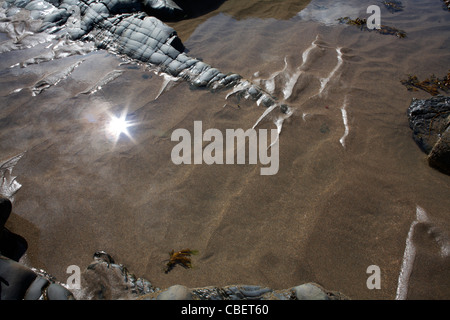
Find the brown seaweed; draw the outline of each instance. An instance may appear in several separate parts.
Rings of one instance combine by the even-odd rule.
[[[381,34],[386,35],[394,35],[398,37],[399,38],[405,38],[406,36],[406,32],[402,30],[392,27],[384,25],[381,25],[379,29],[369,29],[367,26],[367,19],[355,18],[357,19],[352,19],[348,17],[343,17],[336,19],[341,23],[343,23],[356,26],[360,28],[360,30],[371,31],[375,31]]]
[[[393,0],[389,1],[385,0],[382,2],[387,9],[392,13],[398,12],[403,10],[404,7],[400,1]]]
[[[441,90],[447,94],[450,90],[450,69],[445,77],[439,78],[433,74],[428,78],[424,80],[420,81],[416,75],[408,75],[408,79],[402,80],[401,79],[401,83],[410,91],[416,91],[419,89],[425,91],[434,96],[439,94]]]
[[[450,0],[443,0],[443,9],[446,10],[450,11]]]
[[[191,258],[191,255],[195,255],[199,252],[196,250],[184,249],[176,252],[173,250],[169,253],[170,259],[169,258],[167,265],[166,263],[165,273],[167,273],[171,271],[177,264],[179,264],[185,268],[192,268]]]

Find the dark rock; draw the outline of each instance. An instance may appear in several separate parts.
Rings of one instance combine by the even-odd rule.
[[[37,277],[30,286],[27,291],[24,297],[24,300],[36,300],[40,299],[43,295],[45,291],[45,289],[49,286],[50,282],[46,279],[41,277]]]
[[[11,232],[7,228],[3,228],[0,232],[0,254],[11,259],[15,261],[19,261],[28,248],[28,244],[26,240],[21,236]]]
[[[0,196],[0,231],[2,227],[3,228],[6,222],[10,215],[12,209],[12,205],[10,200],[6,198]]]
[[[32,270],[6,257],[0,255],[0,300],[18,300],[23,299],[28,289],[33,282],[37,276]]]
[[[61,285],[57,283],[52,283],[48,286],[46,295],[48,300],[74,300],[73,294],[67,289]]]
[[[449,125],[436,143],[428,156],[428,162],[430,166],[439,170],[442,172],[450,175],[450,127]],[[450,123],[450,116],[448,120]]]
[[[93,257],[95,262],[98,263],[104,262],[109,265],[115,263],[113,258],[107,253],[104,251],[98,251],[94,253]]]
[[[6,222],[10,215],[12,208],[12,204],[10,200],[6,198],[0,197],[0,254],[15,261],[19,261],[19,260],[23,255],[26,251],[28,247],[26,240],[22,237],[9,231],[5,226]]]
[[[125,266],[115,263],[113,258],[109,254],[104,251],[99,251],[94,254],[94,260],[82,274],[83,291],[87,298],[95,300],[135,299],[142,295],[152,293],[159,289],[153,287],[151,283],[147,279],[136,278],[134,274],[130,273]]]
[[[429,99],[421,100],[417,99],[413,99],[407,111],[410,127],[413,131],[413,138],[416,142],[422,151],[429,155],[428,159],[430,166],[438,169],[443,172],[448,173],[450,170],[449,153],[450,145],[449,135],[450,119],[450,97],[439,95]]]

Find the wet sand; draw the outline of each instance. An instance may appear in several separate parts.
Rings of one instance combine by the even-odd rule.
[[[169,154],[176,143],[169,140],[174,129],[185,128],[192,132],[194,121],[202,121],[204,129],[250,129],[266,109],[250,101],[224,100],[229,91],[213,92],[191,89],[182,81],[156,99],[164,79],[141,66],[120,65],[121,59],[103,51],[12,69],[8,67],[46,50],[44,44],[28,50],[3,53],[1,61],[0,112],[0,149],[3,160],[27,151],[12,172],[23,186],[15,196],[13,212],[6,226],[29,241],[26,264],[43,269],[62,280],[67,278],[66,267],[75,264],[83,268],[89,264],[95,251],[105,250],[137,276],[149,279],[153,285],[163,288],[177,283],[192,287],[237,284],[255,284],[281,289],[314,281],[328,289],[339,291],[354,299],[395,299],[408,234],[418,206],[426,211],[429,221],[418,225],[413,238],[416,254],[408,288],[408,298],[446,299],[450,297],[448,241],[450,233],[450,177],[428,167],[425,157],[411,137],[406,111],[412,98],[429,98],[426,92],[409,92],[399,82],[411,73],[423,78],[431,74],[444,75],[450,66],[449,14],[441,9],[441,3],[408,1],[403,12],[392,14],[382,7],[382,23],[407,31],[406,39],[359,30],[353,26],[329,25],[316,21],[325,14],[315,11],[328,4],[324,1],[312,1],[299,17],[237,19],[225,13],[211,15],[182,38],[191,56],[199,58],[224,72],[235,72],[262,86],[273,77],[275,85],[273,95],[293,108],[293,115],[284,121],[280,137],[280,170],[275,176],[260,176],[261,165],[173,165]],[[47,73],[80,60],[85,60],[69,77],[34,98],[27,89],[11,94],[14,89],[31,86]],[[105,132],[109,112],[118,115],[125,108],[138,125],[128,128],[134,141],[123,135],[116,144]],[[171,249],[195,248],[200,253],[193,257],[193,269],[174,268],[168,275],[164,273],[164,261]],[[104,74],[117,69],[125,72],[93,95],[76,95],[91,86]],[[381,271],[381,290],[369,290],[366,285],[369,265],[378,265]],[[364,16],[370,1],[353,1],[350,5]],[[342,53],[342,62],[319,95],[322,79],[326,79],[338,64],[338,47]],[[272,113],[255,128],[276,128]],[[348,116],[348,134],[343,141],[345,129],[342,107]],[[303,54],[313,43],[317,44],[303,64]],[[341,16],[352,15],[344,9]]]

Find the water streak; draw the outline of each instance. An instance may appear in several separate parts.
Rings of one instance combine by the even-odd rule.
[[[320,80],[321,86],[319,91],[319,95],[321,95],[328,83],[335,74],[339,69],[341,66],[343,62],[341,48],[339,47],[340,48],[336,48],[337,56],[338,61],[335,67],[326,78],[321,78]]]
[[[341,111],[343,120],[344,128],[345,126],[345,131],[343,135],[339,140],[342,146],[345,148],[345,140],[348,135],[349,131],[348,120],[346,108],[347,106],[347,100],[345,97],[343,106],[341,107]]]
[[[98,81],[91,87],[84,91],[80,93],[82,94],[93,94],[99,90],[101,90],[103,86],[111,82],[123,74],[123,71],[119,70],[114,70],[108,73]]]
[[[411,225],[407,236],[405,249],[403,259],[402,265],[400,273],[398,280],[398,285],[396,295],[396,300],[406,300],[407,296],[409,281],[411,275],[416,254],[416,248],[413,242],[414,231],[417,224],[424,222],[428,222],[428,218],[426,213],[424,209],[418,206],[417,205],[416,212],[416,220],[413,221]]]

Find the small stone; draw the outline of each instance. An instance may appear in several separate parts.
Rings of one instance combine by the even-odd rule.
[[[190,290],[186,287],[181,285],[175,285],[170,287],[166,290],[160,294],[158,295],[157,300],[192,300],[192,294]]]
[[[329,298],[327,294],[320,288],[314,284],[310,283],[308,283],[293,288],[293,289],[298,300],[329,300]]]

